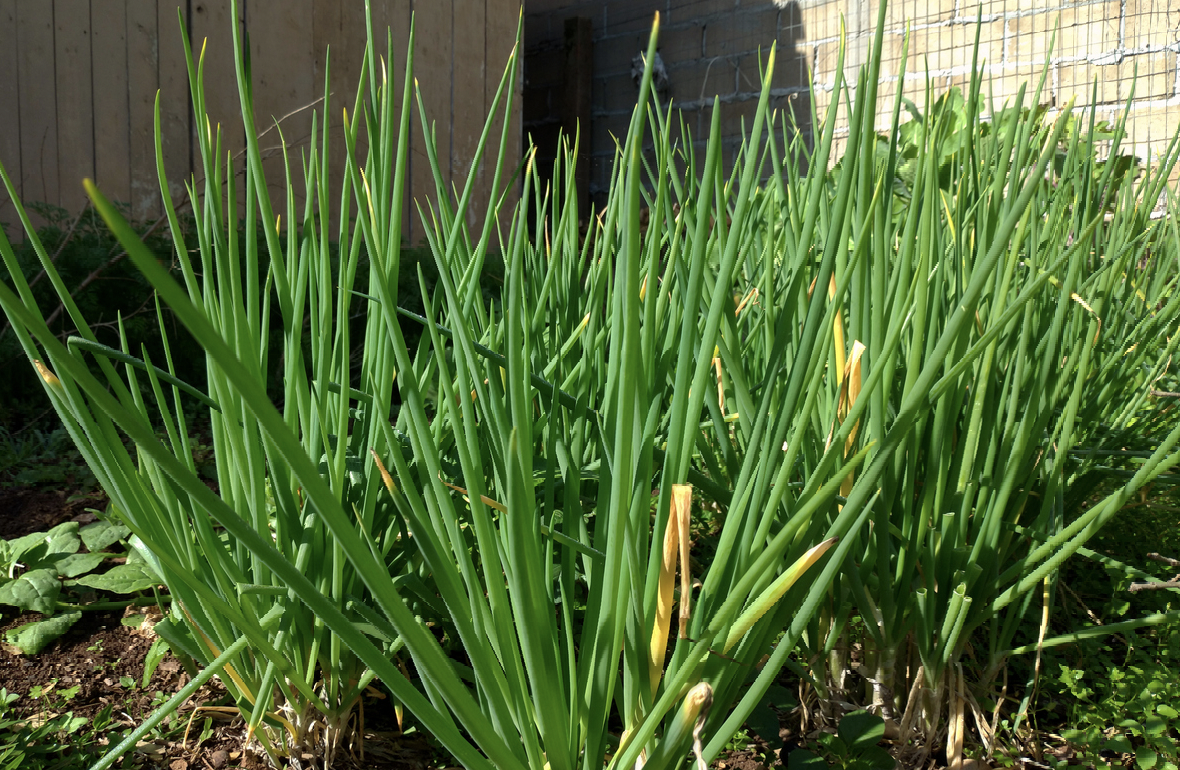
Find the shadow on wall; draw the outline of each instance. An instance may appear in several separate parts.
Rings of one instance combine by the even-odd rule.
[[[578,151],[576,173],[579,211],[584,219],[589,209],[589,191],[591,100],[593,68],[593,28],[590,17],[570,16],[557,25],[560,34],[538,35],[535,27],[526,26],[524,67],[523,118],[524,147],[526,154],[530,145],[535,149],[538,174],[542,180],[551,181],[562,142],[569,142],[571,152],[576,138]],[[529,40],[529,32],[534,32],[533,39]]]
[[[537,146],[537,166],[544,179],[550,179],[562,132],[581,126],[580,164],[586,175],[578,180],[583,217],[589,201],[602,206],[613,169],[616,139],[625,136],[637,94],[638,78],[654,12],[661,11],[657,96],[680,111],[688,136],[680,137],[703,158],[711,125],[714,99],[719,99],[722,152],[727,171],[731,169],[757,110],[762,72],[772,44],[777,46],[775,71],[772,79],[770,108],[778,113],[776,139],[781,151],[784,137],[780,127],[787,125],[786,141],[800,140],[808,150],[813,146],[809,68],[802,9],[796,0],[780,6],[772,0],[736,5],[730,0],[634,0],[625,7],[590,0],[536,1],[526,5],[524,116],[525,143]]]
[[[798,47],[799,42],[806,39],[802,13],[799,3],[793,0],[780,10],[780,31],[778,43],[775,79],[783,77],[783,84],[773,87],[785,89],[786,95],[779,97],[772,89],[772,106],[783,111],[782,118],[786,125],[792,127],[806,151],[799,155],[800,173],[806,173],[807,159],[814,148],[814,128],[812,118],[812,100],[808,57]],[[792,133],[788,131],[787,141],[793,141]]]

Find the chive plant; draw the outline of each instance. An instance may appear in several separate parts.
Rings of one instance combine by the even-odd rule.
[[[1074,478],[1073,452],[1129,427],[1137,414],[1127,395],[1164,359],[1159,336],[1174,328],[1174,248],[1142,272],[1137,260],[1157,236],[1136,202],[1161,189],[1157,174],[1131,192],[1094,172],[1092,147],[1063,128],[1019,117],[968,146],[947,189],[934,161],[947,131],[935,120],[924,131],[907,205],[895,205],[896,153],[879,160],[874,124],[885,2],[869,58],[853,89],[838,81],[831,104],[847,103],[851,128],[842,162],[830,173],[837,112],[828,110],[815,148],[804,148],[770,105],[771,49],[754,122],[732,170],[721,168],[719,102],[703,158],[673,110],[651,99],[651,70],[645,72],[629,131],[620,139],[607,202],[582,236],[571,147],[559,159],[551,183],[539,179],[530,150],[518,170],[505,166],[510,135],[488,119],[468,179],[447,185],[420,98],[416,100],[436,196],[417,202],[438,280],[401,286],[403,192],[416,86],[412,42],[398,100],[390,52],[378,55],[371,28],[357,100],[345,114],[343,188],[328,188],[329,136],[316,124],[304,157],[287,163],[286,212],[274,211],[257,142],[248,59],[235,35],[235,61],[247,136],[244,238],[237,233],[234,167],[209,120],[199,136],[205,182],[191,183],[196,243],[180,229],[160,170],[182,281],[175,281],[92,184],[90,197],[168,309],[206,347],[208,393],[177,380],[170,364],[99,346],[40,246],[42,261],[80,331],[63,346],[47,328],[2,237],[0,247],[16,289],[0,286],[0,301],[68,429],[173,597],[163,636],[219,673],[272,758],[333,750],[350,734],[354,703],[375,678],[466,768],[674,767],[690,752],[707,762],[753,711],[799,644],[812,663],[808,677],[830,701],[841,686],[839,644],[854,610],[867,623],[878,706],[889,715],[911,702],[941,702],[969,637],[996,618],[989,659],[1001,660],[1012,640],[1011,624],[1046,576],[1134,491],[1175,462],[1180,429],[1169,432],[1116,494],[1077,519],[1054,506]],[[219,490],[211,492],[194,470],[184,414],[199,402],[212,417]],[[706,503],[725,511],[709,563],[691,552],[692,509]],[[479,164],[493,177],[492,210],[478,229],[467,227]],[[504,283],[490,300],[480,282],[495,243],[503,253]],[[513,53],[492,108],[510,114],[518,61]],[[188,57],[195,115],[203,116],[202,57]],[[406,288],[422,291],[422,315],[397,307]],[[278,407],[266,393],[266,372],[283,367]],[[942,725],[933,706],[916,713],[928,734]],[[918,667],[898,662],[913,644]]]
[[[840,183],[854,176],[847,233],[868,232],[864,256],[845,233],[837,241],[836,277],[849,288],[836,299],[844,316],[826,376],[836,378],[847,355],[839,337],[864,342],[858,365],[893,384],[870,393],[858,426],[833,398],[826,422],[817,423],[810,452],[821,452],[820,437],[836,422],[856,447],[875,440],[863,476],[846,496],[848,506],[878,495],[870,523],[805,637],[806,656],[823,675],[813,683],[822,702],[862,702],[881,711],[905,741],[916,733],[926,738],[916,751],[926,755],[936,739],[961,752],[965,719],[973,713],[982,739],[989,744],[991,715],[985,715],[967,682],[962,658],[970,651],[985,689],[1013,652],[1023,619],[1047,623],[1055,571],[1128,501],[1130,495],[1177,463],[1180,428],[1174,415],[1161,420],[1147,400],[1154,381],[1166,371],[1177,348],[1180,299],[1175,290],[1180,256],[1173,222],[1150,218],[1177,158],[1175,138],[1160,165],[1129,171],[1119,149],[1128,114],[1124,110],[1101,149],[1095,112],[1064,109],[1054,123],[1025,103],[1025,88],[1003,109],[982,96],[984,81],[977,69],[958,112],[939,110],[928,87],[925,107],[902,144],[901,102],[894,103],[891,142],[851,144],[838,169]],[[1137,458],[1104,498],[1084,500],[1094,490],[1095,458],[1112,454]],[[863,645],[862,693],[851,689],[847,651],[854,640]],[[878,205],[882,183],[901,198],[896,208]],[[900,316],[907,325],[895,345],[888,328]],[[1046,639],[1043,624],[1038,647],[1074,638]],[[794,179],[781,193],[790,207]],[[1043,74],[1030,100],[1039,105]],[[790,248],[791,227],[778,237]]]

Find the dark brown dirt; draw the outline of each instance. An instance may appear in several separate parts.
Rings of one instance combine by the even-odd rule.
[[[89,716],[107,703],[117,702],[135,718],[148,715],[136,713],[136,693],[128,691],[119,684],[120,678],[130,676],[136,679],[135,691],[140,689],[144,658],[152,642],[151,634],[122,625],[122,612],[89,612],[61,638],[37,655],[24,656],[4,646],[0,648],[0,678],[8,691],[26,695],[33,686],[45,687],[57,679],[56,690],[78,685],[80,689],[70,708],[79,716]],[[188,680],[174,659],[160,664],[150,681],[147,691],[174,691]],[[28,613],[6,620],[0,627],[0,634],[19,625],[43,619],[38,613]]]
[[[16,704],[26,716],[33,718],[49,704],[88,719],[112,703],[116,722],[125,728],[141,724],[157,706],[190,680],[177,660],[170,656],[160,663],[146,688],[141,687],[144,659],[153,640],[153,634],[121,624],[123,613],[87,613],[68,633],[35,656],[27,657],[0,648],[0,687],[24,696]],[[174,716],[168,738],[148,741],[136,749],[135,766],[176,770],[262,770],[268,767],[264,754],[243,750],[245,724],[234,712],[224,690],[214,679]],[[422,735],[398,736],[387,700],[368,699],[365,711],[366,725],[363,757],[342,756],[332,766],[338,770],[418,770],[439,766],[435,750]],[[0,623],[0,632],[42,618],[34,612]],[[78,685],[78,692],[65,707],[54,699],[54,692]],[[206,716],[215,720],[211,736],[201,743],[197,739]],[[34,686],[46,693],[40,701],[27,697]],[[129,676],[135,684],[128,688],[119,680]]]
[[[765,770],[768,766],[758,754],[750,751],[735,751],[723,756],[714,762],[714,766],[720,770]]]
[[[87,612],[67,633],[36,656],[24,656],[6,647],[0,648],[0,686],[23,697],[14,704],[25,717],[50,716],[67,709],[79,717],[91,718],[110,704],[115,722],[125,728],[137,726],[154,711],[153,700],[162,701],[188,681],[188,676],[174,658],[168,657],[158,666],[146,688],[142,687],[143,663],[153,638],[151,634],[122,624],[123,612]],[[137,750],[137,765],[167,767],[175,759],[195,760],[232,744],[222,729],[214,732],[213,738],[198,746],[192,741],[186,746],[176,741],[158,742],[148,741]],[[174,724],[183,725],[198,704],[216,702],[225,695],[219,686],[211,685],[202,689],[175,719]],[[37,613],[27,613],[18,617],[6,618],[0,629],[0,634],[19,625],[41,619]],[[67,703],[61,699],[60,692],[76,686],[80,689]],[[43,694],[39,700],[29,697],[30,689],[40,687]]]
[[[94,515],[87,512],[86,508],[101,508],[105,503],[101,497],[74,498],[64,490],[48,490],[36,488],[18,489],[0,489],[0,539],[13,539],[33,532],[46,531],[59,524],[80,517],[80,523],[87,523],[94,520]]]
[[[149,630],[130,627],[122,622],[125,615],[159,610],[139,607],[117,612],[87,612],[69,631],[35,656],[25,656],[0,644],[0,688],[22,696],[13,704],[22,718],[51,717],[66,709],[78,717],[92,718],[108,705],[121,729],[139,725],[165,700],[190,681],[179,661],[169,655],[158,666],[146,688],[142,686],[145,658],[156,636]],[[181,708],[165,732],[168,738],[148,741],[135,750],[134,767],[176,770],[263,770],[269,766],[263,753],[244,749],[245,727],[222,686],[214,679]],[[388,699],[372,698],[365,701],[364,755],[342,756],[332,766],[338,770],[420,770],[443,766],[435,749],[422,735],[399,735]],[[72,499],[64,491],[37,489],[0,489],[0,539],[12,539],[72,520],[88,523],[97,517],[85,509],[102,507],[100,498]],[[35,612],[14,616],[6,612],[0,622],[0,640],[7,630],[44,618]],[[206,717],[214,719],[211,738],[198,742]],[[57,693],[78,686],[78,692],[66,703]],[[30,698],[31,689],[41,687],[41,699]],[[319,767],[305,761],[303,768]],[[183,732],[190,727],[187,741]]]

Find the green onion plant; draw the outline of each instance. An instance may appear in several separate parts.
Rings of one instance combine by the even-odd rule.
[[[0,303],[69,431],[172,597],[171,613],[156,629],[177,649],[216,669],[271,758],[338,751],[354,732],[357,699],[376,680],[466,768],[660,768],[713,758],[790,664],[831,704],[843,694],[842,643],[860,617],[875,706],[903,727],[938,734],[942,701],[963,710],[962,654],[982,632],[992,669],[1013,647],[1013,625],[1052,572],[1133,493],[1176,462],[1180,428],[1164,430],[1119,491],[1079,516],[1061,503],[1100,445],[1135,428],[1144,385],[1159,373],[1174,343],[1176,254],[1141,204],[1163,191],[1162,172],[1115,184],[1095,166],[1093,141],[1023,112],[985,132],[978,75],[968,99],[972,139],[941,174],[947,127],[936,117],[923,122],[908,187],[895,182],[904,159],[892,144],[881,154],[874,127],[886,2],[881,3],[869,61],[854,84],[838,81],[814,147],[806,147],[769,103],[775,52],[769,51],[756,114],[732,170],[722,167],[718,102],[703,158],[673,108],[653,100],[649,68],[601,211],[578,211],[573,160],[580,137],[569,137],[550,182],[539,178],[530,149],[518,169],[505,163],[513,137],[492,118],[511,113],[519,51],[511,56],[467,178],[447,184],[413,74],[413,34],[399,90],[389,43],[381,56],[371,28],[356,102],[345,109],[343,187],[329,187],[330,138],[317,115],[307,150],[286,162],[285,211],[274,210],[256,135],[248,58],[235,31],[235,63],[247,140],[244,201],[236,200],[235,168],[203,106],[203,53],[188,60],[204,177],[190,183],[196,240],[181,231],[157,155],[181,280],[175,280],[92,183],[89,196],[158,295],[164,337],[165,307],[206,349],[207,393],[177,379],[172,362],[99,345],[39,245],[43,264],[80,332],[63,344],[48,329],[1,235],[0,248],[15,287],[0,286]],[[415,101],[436,195],[416,202],[438,278],[431,289],[420,270],[421,315],[399,308],[404,192]],[[217,492],[195,471],[185,416],[198,403],[212,417]],[[690,545],[691,510],[705,503],[725,512],[712,561],[703,564]],[[493,179],[489,214],[475,229],[467,226],[479,165]],[[504,283],[489,299],[480,281],[499,249]],[[832,155],[840,103],[851,128],[840,164]],[[267,394],[267,371],[282,369],[282,393]]]
[[[874,141],[869,132],[873,95],[867,90],[868,119],[857,127],[831,185],[853,174],[848,233],[868,232],[863,259],[854,238],[838,236],[835,277],[849,288],[834,298],[844,316],[836,337],[863,342],[858,365],[891,383],[870,393],[850,450],[875,440],[860,481],[848,494],[849,506],[878,495],[870,522],[803,639],[820,704],[859,702],[883,713],[901,744],[918,734],[924,738],[913,750],[924,757],[937,739],[961,755],[964,724],[971,716],[987,748],[1001,703],[983,706],[1009,656],[1076,638],[1045,638],[1056,572],[1076,552],[1099,527],[1113,519],[1133,494],[1177,464],[1180,421],[1149,398],[1154,384],[1173,366],[1180,321],[1180,245],[1173,220],[1152,218],[1158,200],[1176,204],[1166,181],[1180,150],[1174,137],[1159,166],[1138,168],[1119,152],[1131,103],[1112,126],[1098,123],[1094,109],[1074,112],[1069,104],[1051,121],[1044,109],[1027,107],[1025,88],[1002,107],[988,95],[977,61],[967,91],[936,97],[927,86],[924,108],[898,98],[888,133]],[[849,648],[862,644],[859,687],[851,685]],[[797,185],[788,163],[782,192],[789,213]],[[827,375],[834,378],[847,354],[837,340]],[[901,337],[894,341],[888,327],[898,316],[907,318]],[[1043,73],[1028,102],[1039,105],[1046,78]],[[859,410],[845,417],[836,403],[828,408],[846,425]],[[791,252],[792,224],[779,237]],[[1102,479],[1111,481],[1106,494],[1093,497]],[[1112,470],[1111,456],[1131,463]]]

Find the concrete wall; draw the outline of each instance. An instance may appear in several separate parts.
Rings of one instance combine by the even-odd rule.
[[[631,79],[631,58],[645,48],[654,12],[661,12],[660,53],[669,77],[668,96],[681,108],[699,146],[706,137],[714,95],[721,98],[725,150],[728,160],[740,142],[742,120],[748,122],[756,107],[760,65],[773,42],[778,48],[771,106],[793,111],[804,132],[810,131],[809,74],[814,72],[816,108],[822,118],[835,80],[841,14],[847,29],[846,71],[851,78],[867,55],[877,3],[852,0],[792,0],[780,8],[771,0],[525,0],[525,130],[552,119],[538,93],[560,82],[562,26],[569,16],[586,16],[593,22],[593,68],[590,192],[600,195],[609,181],[614,138],[625,132],[637,90]],[[982,3],[981,59],[985,60],[994,96],[1001,102],[1014,94],[1021,83],[1040,76],[1054,31],[1060,25],[1042,101],[1060,107],[1076,94],[1078,105],[1088,104],[1095,77],[1102,117],[1110,117],[1129,97],[1133,73],[1138,70],[1129,140],[1143,158],[1160,151],[1180,124],[1180,93],[1176,90],[1180,47],[1180,0],[1100,0],[1096,2],[1067,2],[1060,0],[988,0]],[[928,66],[937,90],[967,82],[980,6],[973,0],[895,0],[889,7],[883,57],[879,126],[887,125],[896,83],[906,21],[910,24],[909,62],[903,88],[921,104]]]

